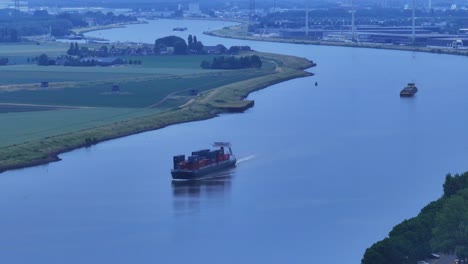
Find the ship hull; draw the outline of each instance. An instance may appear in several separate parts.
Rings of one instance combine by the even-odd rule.
[[[171,171],[172,178],[175,180],[193,180],[198,179],[215,172],[227,169],[233,167],[235,167],[236,161],[236,159],[232,159],[228,160],[222,161],[212,165],[203,167],[197,170],[184,170],[180,169]]]
[[[400,93],[400,97],[411,97],[416,93]]]
[[[402,90],[401,89],[400,96],[401,97],[411,97],[417,93],[418,91],[417,87],[412,83],[410,83],[409,85]]]

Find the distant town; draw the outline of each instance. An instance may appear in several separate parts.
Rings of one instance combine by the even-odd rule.
[[[468,44],[468,11],[466,2],[406,1],[361,1],[327,2],[295,1],[284,3],[273,1],[217,2],[149,3],[132,4],[132,8],[127,8],[123,2],[114,3],[88,4],[81,6],[77,2],[65,3],[49,6],[43,1],[32,1],[2,0],[0,4],[0,14],[3,18],[0,22],[0,42],[37,41],[53,41],[58,38],[66,38],[74,40],[85,40],[92,43],[106,41],[101,39],[85,38],[82,33],[92,28],[129,23],[142,23],[149,19],[172,18],[216,19],[242,22],[248,25],[248,34],[253,37],[310,40],[333,42],[376,43],[388,45],[405,45],[451,49],[465,49]],[[174,27],[173,31],[182,31],[187,29]]]

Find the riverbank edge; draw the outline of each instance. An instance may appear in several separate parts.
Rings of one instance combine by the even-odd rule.
[[[149,22],[147,22],[143,20],[139,21],[128,22],[116,23],[107,25],[90,27],[78,28],[73,28],[72,31],[77,34],[81,35],[82,34],[91,32],[96,31],[104,30],[109,29],[119,28],[123,28],[129,25],[141,24],[145,24]]]
[[[464,56],[468,56],[468,50],[449,49],[442,47],[428,47],[408,46],[390,45],[366,43],[355,43],[337,42],[309,40],[289,39],[278,38],[258,37],[248,36],[239,34],[235,31],[230,31],[229,34],[225,32],[234,27],[244,27],[247,25],[243,24],[242,25],[232,26],[216,30],[203,32],[206,35],[217,37],[235,39],[278,43],[299,44],[305,45],[328,46],[358,48],[380,49],[401,51],[422,52],[426,53],[450,55]]]
[[[294,59],[296,64],[287,61],[282,65],[277,65],[275,73],[230,84],[205,92],[199,97],[181,107],[172,109],[165,112],[118,122],[103,126],[46,138],[41,140],[8,146],[0,150],[6,155],[0,155],[0,173],[11,170],[20,169],[34,166],[43,165],[61,160],[58,155],[77,149],[94,145],[101,142],[159,129],[172,125],[210,119],[224,113],[235,113],[242,112],[255,105],[253,100],[244,100],[251,93],[282,82],[297,78],[312,76],[313,74],[303,70],[316,66],[314,63],[305,59],[291,56],[279,55],[272,59],[276,60],[281,56]],[[262,56],[274,56],[274,54],[262,53]]]

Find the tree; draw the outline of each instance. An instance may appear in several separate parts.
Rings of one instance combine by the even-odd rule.
[[[0,60],[0,65],[3,66],[3,65],[7,65],[9,61],[9,59],[5,57],[1,57]]]
[[[49,64],[49,59],[47,55],[46,54],[42,54],[38,57],[37,64],[43,66],[48,66]]]
[[[78,52],[78,55],[81,57],[86,57],[90,55],[90,52],[88,47],[81,47]]]
[[[73,51],[74,55],[78,55],[80,54],[80,50],[79,46],[77,42],[75,42],[74,45],[74,47]]]
[[[10,33],[10,40],[11,42],[15,42],[19,41],[18,35],[18,31],[15,29],[11,29],[9,33]]]
[[[239,69],[257,67],[261,67],[262,62],[258,56],[254,55],[252,56],[246,56],[238,57],[232,56],[226,57],[228,56],[222,56],[214,57],[211,63],[206,61],[203,61],[200,66],[203,68],[220,69]]]
[[[431,241],[433,248],[441,252],[450,253],[455,251],[459,257],[467,257],[468,255],[468,189],[465,189],[448,198],[440,211],[435,218],[435,226],[433,230],[433,237]]]
[[[157,54],[161,48],[170,47],[174,47],[174,48],[178,53],[176,54],[186,54],[187,46],[185,40],[179,37],[175,36],[169,36],[161,38],[160,38],[155,41],[155,44],[154,49]]]
[[[68,50],[67,49],[67,54],[70,55],[75,55],[74,43],[70,43],[70,46]]]
[[[203,51],[204,46],[201,41],[198,41],[195,43],[194,44],[193,50],[194,48],[197,52],[198,53],[202,53]]]
[[[187,53],[187,45],[184,40],[184,42],[179,41],[179,42],[174,43],[174,54],[179,55],[183,55]]]
[[[103,45],[104,46],[101,46],[100,50],[99,48],[100,54],[101,56],[106,57],[108,56],[108,52],[109,50],[107,46]]]
[[[193,39],[191,33],[188,37],[188,48],[191,49],[193,45]]]
[[[238,54],[240,50],[240,47],[238,46],[231,46],[229,49],[229,53],[232,54]]]
[[[460,175],[456,174],[452,176],[450,173],[446,175],[446,179],[444,184],[443,186],[444,192],[444,196],[448,197],[463,189],[468,187],[468,173],[466,172]]]
[[[220,44],[216,45],[220,51],[221,53],[225,53],[227,49],[224,45]]]
[[[260,68],[262,67],[262,62],[259,56],[256,55],[252,55],[251,58],[251,64],[253,67]]]

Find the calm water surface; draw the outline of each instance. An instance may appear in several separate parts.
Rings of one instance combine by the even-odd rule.
[[[425,204],[440,197],[445,174],[449,172],[462,172],[468,168],[468,141],[466,134],[468,103],[468,80],[464,71],[468,66],[468,58],[452,56],[392,51],[252,42],[214,38],[201,35],[200,31],[225,25],[215,22],[158,20],[149,24],[92,33],[113,40],[153,41],[167,24],[189,27],[187,34],[195,34],[206,44],[247,44],[258,50],[304,56],[317,62],[319,67],[310,69],[316,76],[285,82],[250,95],[256,106],[243,114],[227,114],[211,120],[178,125],[155,131],[107,142],[61,155],[62,162],[0,174],[0,263],[315,263],[359,263],[366,248],[386,236],[392,227],[406,218],[415,216]],[[220,174],[217,179],[191,184],[171,184],[170,172],[172,155],[207,147],[212,141],[230,140],[240,161],[236,169]],[[399,91],[408,81],[416,81],[420,91],[415,98],[399,99]]]

